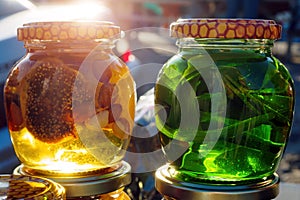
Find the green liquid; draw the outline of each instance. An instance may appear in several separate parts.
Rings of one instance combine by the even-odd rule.
[[[208,50],[212,60],[207,61],[207,57],[200,54],[196,55],[192,52],[185,52],[172,58],[166,63],[159,76],[155,90],[155,103],[161,106],[157,107],[156,121],[160,134],[161,141],[168,158],[175,177],[188,182],[247,182],[255,182],[272,175],[276,170],[285,147],[290,131],[293,114],[294,99],[293,84],[290,75],[284,66],[275,58],[267,54],[256,52],[252,50],[235,49],[233,50]],[[216,102],[212,98],[222,99],[222,94],[224,102],[217,103],[220,108],[214,109]],[[175,151],[179,152],[178,156],[173,157]]]

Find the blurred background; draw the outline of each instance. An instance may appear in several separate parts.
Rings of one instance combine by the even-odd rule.
[[[170,46],[168,51],[161,51],[150,46],[158,46],[165,42],[167,45],[176,43],[166,35],[152,30],[148,32],[136,31],[140,28],[151,27],[168,28],[170,23],[180,18],[195,17],[203,18],[228,17],[235,18],[239,17],[250,18],[273,19],[282,25],[283,29],[282,38],[275,43],[273,52],[287,67],[294,78],[296,89],[296,105],[294,122],[290,139],[282,162],[278,172],[281,176],[282,181],[294,183],[300,183],[300,104],[297,100],[300,94],[300,0],[230,0],[108,0],[0,0],[0,123],[0,173],[10,173],[19,164],[13,151],[7,129],[3,101],[3,88],[7,75],[15,62],[25,54],[24,44],[16,39],[17,28],[30,21],[69,20],[79,20],[83,19],[112,21],[121,27],[126,32],[131,34],[126,36],[121,45],[117,45],[116,52],[130,67],[134,67],[152,62],[163,63],[176,51],[176,46]],[[137,199],[143,198],[135,196],[144,195],[141,191],[147,191],[147,195],[153,198],[157,195],[153,187],[153,179],[146,185],[142,186],[137,183],[147,177],[136,177],[132,186],[133,196]],[[144,45],[148,48],[137,51],[132,51],[131,40],[140,47]],[[137,88],[139,97],[153,85],[149,85]],[[150,145],[155,146],[158,142],[154,139]],[[144,131],[141,127],[134,131]],[[144,145],[142,140],[139,145]]]

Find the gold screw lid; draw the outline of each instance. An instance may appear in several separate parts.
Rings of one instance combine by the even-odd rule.
[[[274,20],[248,19],[216,19],[192,18],[190,19],[180,19],[170,25],[171,35],[172,37],[181,38],[214,38],[237,39],[279,39],[281,36],[281,25],[277,24]]]
[[[0,175],[0,199],[20,199],[27,200],[31,199],[40,200],[50,199],[55,200],[61,200],[65,199],[65,189],[60,185],[50,180],[43,178],[31,176],[17,175]]]
[[[47,178],[52,180],[61,185],[66,189],[66,194],[67,198],[71,198],[91,196],[97,195],[104,194],[115,191],[121,188],[123,188],[131,183],[131,176],[130,172],[132,167],[125,161],[121,161],[121,162],[114,171],[107,171],[107,173],[100,172],[98,175],[96,170],[94,174],[86,173],[82,173],[76,176],[77,175],[71,176],[73,175],[60,176],[56,174],[46,176]],[[20,165],[14,170],[14,174],[21,175],[19,174],[26,175],[31,175],[29,171],[24,170],[24,166]],[[43,174],[38,174],[39,176]]]
[[[17,36],[18,40],[24,41],[33,40],[48,41],[77,40],[84,40],[82,41],[90,40],[111,39],[115,39],[120,37],[120,27],[115,25],[111,22],[103,21],[63,21],[59,22],[58,21],[54,22],[35,22],[24,24],[23,27],[18,28],[18,32]]]

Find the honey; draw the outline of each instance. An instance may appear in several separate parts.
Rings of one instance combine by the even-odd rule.
[[[111,23],[107,22],[41,22],[26,24],[18,30],[18,39],[24,41],[27,53],[14,67],[9,75],[4,89],[6,110],[8,122],[8,126],[15,151],[25,168],[37,171],[42,174],[55,173],[70,174],[93,171],[113,166],[120,162],[124,156],[133,126],[133,122],[135,107],[135,85],[128,68],[112,51],[113,45],[120,35],[120,28]],[[59,37],[65,30],[74,33],[62,38]]]

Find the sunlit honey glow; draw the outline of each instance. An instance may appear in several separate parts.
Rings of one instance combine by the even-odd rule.
[[[63,160],[63,155],[66,153],[68,153],[68,151],[70,152],[74,152],[75,151],[66,150],[58,150],[56,154],[55,155],[55,159],[58,160]],[[75,150],[76,153],[83,154],[89,153],[84,149],[78,149],[80,150]]]
[[[23,128],[18,132],[11,131],[12,138],[15,145],[15,150],[18,157],[26,169],[40,173],[46,174],[74,175],[83,173],[88,173],[110,167],[116,163],[114,162],[103,162],[106,160],[101,160],[96,158],[78,139],[74,140],[70,140],[66,139],[59,143],[45,143],[36,139],[30,133],[27,128]],[[112,145],[100,149],[101,153],[104,158],[111,156],[111,151]],[[117,161],[122,158],[122,154],[115,153],[115,157],[111,157]]]
[[[20,136],[21,134],[22,136],[22,140],[27,141],[32,145],[34,145],[34,139],[32,135],[26,130],[28,129],[22,129]]]
[[[70,174],[79,172],[86,171],[86,169],[91,169],[93,166],[89,164],[79,164],[81,165],[72,162],[58,161],[54,162],[48,159],[43,159],[45,160],[41,160],[41,164],[46,165],[45,170],[51,172],[59,171],[60,174]]]
[[[79,172],[94,170],[105,167],[105,164],[99,162],[93,158],[80,142],[69,143],[70,141],[65,141],[58,144],[47,144],[40,141],[34,138],[26,128],[19,131],[19,133],[15,132],[12,132],[13,140],[14,143],[18,143],[20,145],[15,145],[16,149],[16,153],[20,155],[19,156],[22,162],[26,165],[26,163],[36,163],[30,168],[42,168],[46,173],[46,171],[63,174],[71,174]],[[32,152],[29,154],[25,153]],[[70,147],[72,145],[73,149]],[[68,144],[70,145],[68,148]]]

